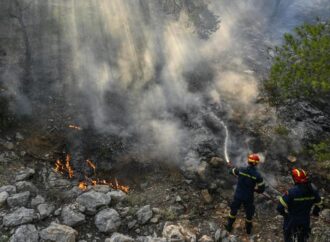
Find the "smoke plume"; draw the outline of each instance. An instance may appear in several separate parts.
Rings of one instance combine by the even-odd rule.
[[[33,89],[38,96],[59,94],[65,97],[67,109],[74,115],[77,122],[85,127],[93,127],[101,133],[111,136],[126,137],[136,143],[130,151],[148,159],[167,160],[181,163],[183,159],[191,160],[199,157],[198,148],[201,144],[212,143],[219,147],[215,152],[220,152],[224,134],[219,123],[220,132],[212,132],[205,124],[209,105],[216,105],[219,109],[218,115],[228,123],[239,113],[248,120],[252,120],[265,107],[256,104],[259,81],[264,77],[271,62],[268,51],[276,44],[280,43],[281,35],[312,16],[322,15],[330,7],[327,0],[290,0],[282,1],[246,0],[205,1],[185,0],[180,1],[114,0],[47,0],[33,0],[28,6],[23,14],[28,30],[33,58],[32,66],[34,79]],[[11,29],[19,29],[16,23],[12,23]],[[231,138],[231,146],[235,147],[235,140]],[[23,5],[29,2],[21,0]]]

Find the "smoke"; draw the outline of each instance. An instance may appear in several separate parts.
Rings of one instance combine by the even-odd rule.
[[[47,88],[55,90],[65,96],[69,109],[81,125],[90,126],[110,136],[134,138],[137,143],[133,151],[149,159],[168,160],[181,163],[185,156],[189,161],[194,157],[198,158],[197,150],[199,145],[209,142],[219,145],[223,140],[222,133],[212,133],[204,124],[207,106],[211,103],[216,103],[226,114],[222,118],[229,120],[239,113],[247,120],[253,120],[265,107],[256,104],[259,82],[269,67],[270,61],[267,50],[279,42],[283,32],[290,30],[312,12],[321,13],[329,5],[326,0],[300,1],[229,0],[221,1],[196,1],[98,0],[62,0],[52,1],[34,0],[25,17],[26,21],[37,28],[29,30],[34,58],[34,74],[41,79],[46,77],[50,70],[54,70],[52,75],[47,77],[53,81]],[[231,145],[235,146],[235,141],[231,138]]]

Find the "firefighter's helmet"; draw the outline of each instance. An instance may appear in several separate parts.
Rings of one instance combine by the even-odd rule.
[[[252,165],[256,165],[260,162],[260,158],[258,154],[250,154],[248,157],[248,163]]]
[[[302,169],[295,168],[293,169],[292,170],[292,177],[295,183],[299,184],[303,183],[307,183],[308,181],[308,177],[306,172]]]

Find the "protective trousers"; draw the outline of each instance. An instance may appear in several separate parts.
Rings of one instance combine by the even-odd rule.
[[[284,220],[284,227],[283,225],[284,233],[284,238],[285,242],[291,242],[295,241],[302,242],[306,242],[309,236],[310,229],[309,226],[309,220],[308,218],[304,219],[293,218],[288,216],[286,216]],[[294,238],[296,239],[294,241],[293,237]]]
[[[252,198],[251,200],[243,200],[236,197],[234,197],[234,199],[230,206],[231,210],[229,215],[227,227],[228,230],[231,231],[233,223],[235,222],[236,216],[242,204],[243,204],[246,216],[246,231],[249,235],[251,233],[252,227],[252,220],[255,210],[255,209]]]

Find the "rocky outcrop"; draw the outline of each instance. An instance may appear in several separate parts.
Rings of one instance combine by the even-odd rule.
[[[151,209],[150,205],[147,205],[143,207],[138,210],[136,214],[138,221],[141,224],[145,224],[152,218],[153,214],[153,213]]]
[[[7,185],[0,187],[0,193],[4,191],[9,192],[7,193],[12,194],[16,193],[16,187],[12,185]]]
[[[63,224],[74,227],[85,222],[85,215],[78,211],[77,210],[74,206],[70,206],[70,205],[64,207],[61,212],[61,217]]]
[[[115,191],[111,191],[106,194],[111,198],[111,201],[116,202],[122,201],[126,198],[126,194],[123,191],[119,190],[113,190]]]
[[[108,233],[115,232],[116,232],[119,227],[121,224],[121,220],[119,215],[117,211],[113,209],[105,209],[101,211],[95,216],[95,224],[99,231]]]
[[[17,181],[21,181],[26,180],[30,178],[35,174],[35,170],[31,168],[27,168],[23,170],[22,170],[16,175],[15,180],[15,181],[19,182]]]
[[[37,207],[38,213],[40,214],[40,218],[43,219],[47,218],[48,217],[52,214],[55,209],[55,206],[51,204],[43,203],[44,204],[39,204]]]
[[[196,235],[187,229],[183,228],[180,224],[178,225],[173,224],[169,223],[164,224],[164,228],[162,234],[168,241],[174,241],[172,240],[179,241],[196,241]]]
[[[118,233],[113,233],[111,237],[112,238],[108,238],[104,241],[107,242],[132,242],[136,241],[132,238],[128,236]]]
[[[9,242],[38,242],[39,240],[39,234],[35,226],[31,224],[26,224],[28,225],[22,225],[16,229],[14,235],[10,238]]]
[[[93,190],[90,191],[85,193],[84,193],[81,195],[76,199],[77,203],[85,207],[86,209],[86,213],[91,214],[95,214],[99,208],[109,205],[111,198],[105,194],[100,192],[97,192]]]
[[[28,191],[32,194],[36,194],[38,191],[37,187],[32,183],[28,181],[20,181],[15,184],[18,192]]]
[[[76,237],[78,234],[78,232],[72,228],[68,226],[55,223],[51,223],[51,225],[40,232],[40,235],[41,239],[48,241],[61,242],[74,242],[76,241]]]
[[[29,209],[22,207],[4,216],[3,221],[4,226],[8,226],[7,227],[11,226],[15,226],[28,223],[31,223],[36,217],[35,211],[33,209]]]
[[[45,197],[44,199],[41,195],[37,195],[36,197],[31,200],[31,207],[35,207],[39,205],[40,204],[44,203],[45,201]]]
[[[30,192],[28,191],[24,192],[23,192],[12,195],[8,197],[7,202],[8,206],[11,207],[19,207],[26,206],[29,200],[30,196]]]
[[[9,196],[8,192],[7,191],[4,191],[0,192],[0,208],[6,204],[7,199]]]

